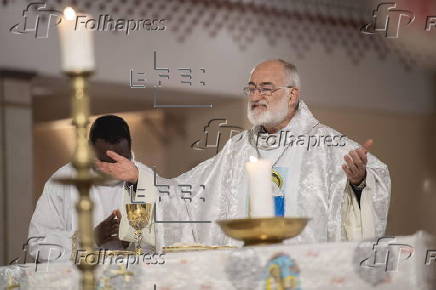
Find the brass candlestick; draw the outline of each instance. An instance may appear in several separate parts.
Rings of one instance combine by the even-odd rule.
[[[81,72],[65,72],[70,77],[73,91],[72,98],[72,122],[75,127],[75,138],[76,144],[74,153],[72,159],[72,164],[76,171],[76,175],[71,178],[64,178],[56,180],[63,184],[68,184],[76,186],[80,197],[76,205],[76,209],[78,213],[78,231],[79,245],[80,249],[86,251],[85,253],[91,253],[94,249],[93,209],[93,203],[90,198],[90,188],[95,184],[103,182],[103,178],[91,174],[91,170],[93,161],[93,152],[90,147],[88,139],[88,129],[90,110],[89,97],[86,92],[87,88],[87,79],[93,73],[88,71]],[[88,290],[95,289],[96,285],[95,270],[96,264],[87,263],[87,259],[83,259],[77,266],[81,273],[81,281],[82,289]]]

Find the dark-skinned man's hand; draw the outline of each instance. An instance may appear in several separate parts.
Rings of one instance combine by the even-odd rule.
[[[116,179],[126,181],[132,184],[137,183],[138,179],[138,169],[132,161],[124,157],[113,151],[109,150],[105,154],[115,161],[114,163],[108,162],[103,162],[96,159],[95,163],[97,167],[100,171],[109,175]]]
[[[97,245],[100,246],[106,242],[119,240],[118,233],[119,229],[119,225],[121,218],[121,214],[119,210],[113,210],[113,212],[94,229],[95,239]]]

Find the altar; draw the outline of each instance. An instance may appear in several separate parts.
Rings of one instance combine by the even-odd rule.
[[[436,289],[436,245],[435,238],[421,231],[412,236],[386,237],[371,241],[288,245],[279,244],[265,246],[173,252],[116,257],[112,256],[97,260],[99,264],[96,271],[97,279],[97,289],[163,289],[167,290],[182,289],[374,289]],[[16,264],[0,268],[0,285],[7,289],[80,289],[79,273],[73,261],[66,263],[26,264]]]

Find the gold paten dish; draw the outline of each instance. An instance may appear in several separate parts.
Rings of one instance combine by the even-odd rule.
[[[109,255],[120,256],[124,256],[131,255],[132,256],[136,254],[135,251],[127,250],[106,250],[102,249],[100,250],[96,250],[92,252],[97,255],[101,254],[102,255],[104,254]]]
[[[182,246],[171,246],[163,247],[163,251],[167,253],[174,252],[180,252],[195,251],[212,250],[225,249],[236,248],[232,246],[217,246],[197,245],[184,245]]]
[[[298,236],[303,230],[310,219],[308,218],[271,217],[273,218],[254,218],[240,219],[220,220],[216,221],[226,235],[234,239],[239,240],[244,242],[244,246],[251,246],[255,245],[281,243],[284,240]]]

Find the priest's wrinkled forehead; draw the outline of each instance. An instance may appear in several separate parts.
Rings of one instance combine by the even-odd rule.
[[[257,65],[251,72],[249,83],[258,86],[264,85],[285,86],[286,77],[286,73],[284,65],[280,61],[274,60],[268,60]]]

